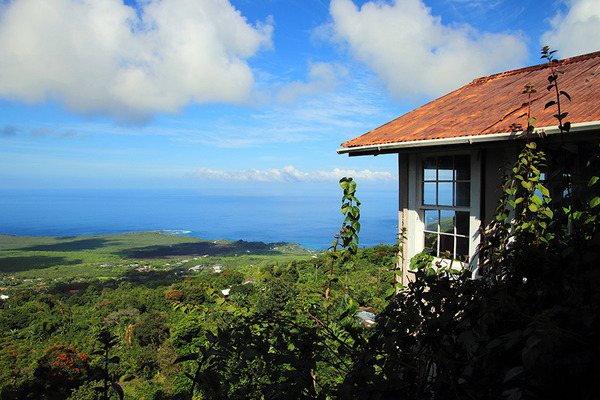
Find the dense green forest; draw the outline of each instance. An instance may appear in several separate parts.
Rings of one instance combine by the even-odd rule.
[[[176,358],[196,352],[207,343],[206,336],[225,326],[233,327],[242,323],[235,318],[248,318],[251,314],[273,319],[278,315],[297,315],[320,305],[327,284],[331,256],[302,249],[293,244],[213,241],[149,232],[127,234],[52,238],[17,237],[4,235],[0,239],[0,285],[3,298],[0,315],[1,366],[0,398],[96,398],[95,387],[102,388],[102,382],[87,380],[103,368],[103,358],[92,354],[102,348],[98,334],[108,332],[116,338],[109,357],[118,357],[119,363],[110,363],[109,374],[124,390],[125,398],[138,399],[173,398],[176,394],[189,393],[191,381],[184,375],[193,368],[187,363],[173,364]],[[395,255],[393,246],[383,245],[360,250],[357,266],[344,275],[342,292],[335,296],[349,295],[363,305],[379,311],[384,305],[384,293],[392,278],[389,268]]]

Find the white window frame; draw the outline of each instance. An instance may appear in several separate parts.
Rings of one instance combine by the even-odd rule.
[[[479,244],[480,236],[479,228],[481,224],[480,204],[481,188],[481,165],[477,149],[468,151],[438,152],[426,152],[408,155],[408,209],[407,228],[408,232],[407,251],[408,261],[424,249],[424,232],[425,228],[424,211],[432,208],[423,204],[422,193],[423,181],[422,160],[426,157],[434,157],[454,155],[470,155],[470,205],[466,207],[447,207],[452,210],[469,211],[469,263],[459,263],[464,268],[469,268],[472,272],[473,277],[477,277],[478,269],[477,248]],[[434,207],[444,209],[446,207]]]

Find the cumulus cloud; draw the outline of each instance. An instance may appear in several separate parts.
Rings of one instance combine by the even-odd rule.
[[[351,170],[347,170],[336,168],[331,171],[322,171],[322,170],[307,172],[300,171],[292,166],[287,166],[281,169],[275,169],[259,170],[255,169],[241,170],[214,170],[206,168],[202,168],[198,170],[193,174],[195,178],[202,180],[214,180],[226,182],[323,182],[336,181],[345,176],[351,176],[356,179],[364,181],[389,181],[394,179],[391,173],[385,172],[365,170],[359,171]]]
[[[272,23],[252,25],[226,0],[139,0],[136,9],[124,4],[122,0],[15,0],[0,6],[0,96],[30,103],[42,102],[48,99],[61,101],[68,110],[79,113],[107,115],[118,120],[136,122],[150,117],[157,112],[176,113],[191,102],[244,102],[250,93],[255,80],[246,60],[262,48],[271,46]]]
[[[596,0],[566,0],[565,2],[569,9],[566,14],[559,12],[550,22],[552,29],[544,33],[541,38],[541,45],[548,45],[555,49],[558,49],[561,57],[570,57],[600,50],[600,1]]]
[[[439,96],[459,87],[478,77],[516,67],[525,59],[527,49],[523,39],[517,34],[497,34],[480,32],[468,25],[444,25],[441,18],[433,15],[430,8],[426,7],[422,0],[395,0],[388,3],[380,1],[367,1],[360,9],[350,0],[331,0],[330,13],[333,19],[332,30],[335,39],[347,45],[354,56],[374,71],[392,95],[399,99],[421,95]]]

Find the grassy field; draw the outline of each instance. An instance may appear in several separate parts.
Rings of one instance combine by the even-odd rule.
[[[289,243],[270,243],[238,241],[234,242],[222,240],[210,241],[187,236],[181,236],[156,232],[137,232],[120,234],[60,237],[26,237],[7,235],[0,235],[0,279],[4,282],[41,281],[47,282],[58,279],[115,279],[130,274],[134,271],[168,271],[174,269],[189,268],[199,265],[208,266],[219,264],[228,268],[255,265],[266,262],[285,262],[310,258],[314,253]]]

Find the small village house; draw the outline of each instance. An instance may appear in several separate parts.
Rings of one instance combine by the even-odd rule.
[[[568,112],[567,120],[572,124],[569,132],[561,135],[556,117],[556,106],[545,107],[548,102],[556,99],[556,92],[547,90],[551,69],[548,63],[505,72],[477,79],[455,91],[437,99],[363,135],[344,143],[338,153],[356,156],[394,154],[398,157],[399,227],[407,229],[408,240],[404,247],[404,260],[401,265],[404,285],[409,277],[408,264],[411,258],[425,249],[438,258],[448,251],[454,259],[468,260],[468,266],[476,273],[478,268],[477,249],[480,238],[480,227],[486,226],[494,215],[504,174],[514,163],[526,140],[527,112],[538,120],[536,133],[545,137],[537,142],[569,149],[583,164],[600,139],[600,51],[563,60],[553,64],[560,72],[558,79],[559,88],[570,95],[571,101],[561,94],[562,111]],[[536,91],[530,98],[524,92],[526,84],[533,84]],[[554,159],[548,158],[548,174],[552,171]],[[575,173],[582,166],[574,166]]]

